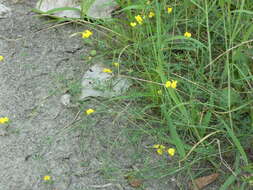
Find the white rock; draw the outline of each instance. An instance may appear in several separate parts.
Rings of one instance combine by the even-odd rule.
[[[114,0],[95,0],[94,2],[88,10],[87,12],[87,16],[94,18],[100,19],[109,18],[111,17],[111,12],[116,9],[115,8],[117,4]],[[77,0],[39,0],[37,3],[36,8],[44,12],[57,8],[67,7],[71,7],[81,9],[80,6],[80,2]],[[61,17],[80,18],[80,11],[68,10],[64,10],[66,11],[56,12],[54,15]]]
[[[39,0],[36,5],[36,8],[44,12],[57,8],[61,8],[66,7],[76,8],[80,9],[80,7],[78,1],[79,0]],[[61,17],[78,18],[80,18],[80,11],[69,10],[65,10],[65,11],[56,12],[54,15]]]
[[[7,7],[0,3],[0,18],[6,18],[10,17],[11,13],[11,9]]]
[[[93,66],[84,74],[82,81],[82,91],[81,95],[80,100],[83,100],[89,97],[104,97],[108,98],[121,95],[122,94],[127,91],[131,84],[131,82],[125,78],[115,77],[112,74],[103,72],[104,66],[100,64],[97,64]]]

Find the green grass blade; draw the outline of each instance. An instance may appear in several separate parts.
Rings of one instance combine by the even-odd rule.
[[[242,157],[242,158],[247,166],[248,162],[248,159],[246,154],[239,140],[234,133],[234,131],[228,126],[224,120],[220,118],[221,121],[224,125],[228,133],[228,134],[232,140],[234,144],[237,148]]]

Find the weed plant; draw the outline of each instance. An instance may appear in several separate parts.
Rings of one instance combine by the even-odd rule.
[[[114,18],[91,23],[92,27],[102,33],[103,37],[94,42],[103,52],[106,57],[117,63],[118,68],[115,74],[134,80],[134,86],[128,95],[115,98],[110,102],[121,100],[132,100],[138,103],[138,107],[134,110],[128,110],[132,120],[136,120],[135,124],[139,126],[132,136],[139,137],[141,133],[151,136],[156,143],[175,147],[178,166],[166,169],[166,165],[160,165],[164,172],[156,177],[162,177],[179,172],[185,171],[190,178],[216,172],[222,174],[220,189],[245,189],[253,182],[253,92],[253,51],[252,47],[253,41],[253,4],[252,0],[120,0],[116,0],[120,8],[114,12]],[[84,15],[93,0],[83,1],[81,3],[83,17],[89,19]],[[154,166],[147,166],[146,170],[153,170]],[[203,165],[208,166],[206,170]],[[195,167],[203,168],[199,170]],[[191,169],[195,168],[195,172]]]
[[[253,38],[253,27],[252,23],[253,3],[249,0],[185,0],[181,1],[175,0],[155,0],[151,1],[137,0],[117,0],[121,9],[115,12],[115,18],[103,22],[103,26],[109,31],[103,41],[107,49],[106,54],[120,64],[119,75],[134,79],[136,84],[130,95],[123,98],[136,100],[140,108],[135,112],[136,118],[141,118],[151,126],[143,129],[144,133],[154,137],[157,143],[174,145],[178,154],[178,162],[181,167],[189,168],[202,161],[211,165],[213,172],[223,173],[226,178],[219,189],[238,186],[238,182],[243,187],[252,180],[253,167],[252,163],[253,131],[253,75],[253,52],[252,48]],[[177,81],[176,88],[166,88],[167,82],[172,80]]]

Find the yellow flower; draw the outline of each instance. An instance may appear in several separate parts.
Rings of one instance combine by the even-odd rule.
[[[173,148],[169,148],[167,151],[170,156],[174,156],[176,150]]]
[[[111,63],[116,67],[119,67],[119,63],[117,62],[113,62],[115,63]]]
[[[166,89],[167,88],[170,88],[172,83],[170,82],[172,81],[167,81],[165,84]]]
[[[154,146],[152,147],[157,149],[161,146],[159,144],[155,144],[156,145],[152,145]]]
[[[0,124],[8,123],[9,122],[9,118],[7,117],[3,117],[1,118],[0,119]]]
[[[154,12],[150,12],[148,16],[150,18],[154,17],[155,15],[155,13]]]
[[[103,71],[105,73],[112,73],[112,70],[107,68],[104,68]]]
[[[2,56],[0,56],[0,61],[3,61],[4,59],[4,57]]]
[[[50,181],[51,180],[51,176],[46,175],[46,176],[43,177],[44,181]]]
[[[158,149],[156,150],[159,155],[162,155],[165,149],[165,146],[164,145],[157,144],[153,145],[153,148]]]
[[[170,14],[172,12],[173,8],[172,7],[168,7],[167,10],[168,13]]]
[[[140,24],[144,23],[143,22],[143,18],[139,15],[135,16],[136,21]]]
[[[172,81],[168,81],[165,83],[165,87],[168,88],[176,88],[177,86],[177,81],[173,80]]]
[[[165,146],[164,145],[156,144],[152,146],[154,147],[152,148],[156,148],[156,149],[160,148],[161,149],[165,149]]]
[[[184,35],[186,38],[190,38],[191,37],[191,33],[187,32],[185,32]]]
[[[158,90],[157,93],[158,95],[162,95],[162,90]]]
[[[82,38],[89,38],[92,34],[93,36],[93,32],[89,30],[86,30],[82,32]]]
[[[131,21],[130,26],[134,27],[138,24],[136,22],[132,22]]]
[[[157,149],[157,153],[160,155],[164,154],[163,153],[163,149],[159,149],[161,148]]]
[[[172,80],[171,87],[172,88],[176,88],[177,86],[177,81]]]
[[[94,110],[90,108],[91,109],[87,109],[86,112],[86,114],[89,115],[95,112],[95,110]]]

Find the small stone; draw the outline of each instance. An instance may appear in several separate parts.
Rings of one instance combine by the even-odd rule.
[[[11,16],[11,9],[7,7],[0,3],[0,18],[7,18]]]
[[[65,106],[69,106],[71,104],[70,99],[71,99],[71,95],[69,94],[65,94],[63,95],[62,95],[60,100],[63,105]]]

